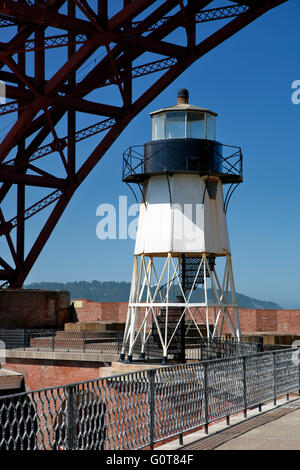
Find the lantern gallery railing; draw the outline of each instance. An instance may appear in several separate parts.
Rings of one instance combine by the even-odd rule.
[[[0,449],[31,450],[31,449],[52,450],[58,449],[65,450],[135,450],[147,447],[153,447],[154,444],[203,426],[208,432],[208,424],[242,411],[247,415],[247,409],[271,400],[276,404],[277,397],[300,390],[299,360],[297,348],[266,352],[210,361],[196,362],[183,365],[168,366],[73,384],[23,393],[0,398]]]
[[[141,183],[150,176],[168,173],[194,173],[203,176],[209,175],[221,178],[223,184],[228,183],[228,184],[241,183],[243,179],[242,152],[240,147],[225,145],[213,141],[198,139],[171,139],[169,140],[152,141],[142,145],[129,147],[123,154],[123,168],[122,177],[123,181]]]

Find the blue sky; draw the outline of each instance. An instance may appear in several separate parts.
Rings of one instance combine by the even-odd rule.
[[[76,193],[27,279],[26,283],[44,281],[114,280],[119,281],[130,281],[133,257],[134,240],[99,240],[96,235],[96,226],[99,219],[96,215],[96,208],[103,203],[117,204],[120,195],[128,196],[129,205],[135,202],[131,192],[121,180],[123,152],[131,145],[137,145],[151,139],[151,120],[148,112],[162,107],[176,105],[178,88],[189,88],[191,104],[209,108],[217,112],[217,139],[223,143],[242,147],[244,158],[244,180],[232,197],[227,216],[236,287],[236,291],[264,300],[271,300],[287,308],[300,308],[300,201],[298,176],[300,172],[299,146],[300,106],[292,103],[292,82],[300,79],[299,59],[300,53],[300,0],[290,0],[285,4],[272,10],[195,63],[132,121]],[[116,103],[117,97],[107,95],[107,102]],[[93,145],[87,141],[82,148],[92,150]]]

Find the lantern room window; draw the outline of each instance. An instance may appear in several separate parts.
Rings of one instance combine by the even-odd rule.
[[[197,138],[204,139],[206,138],[205,133],[205,113],[200,112],[187,112],[187,128],[186,137],[189,138]]]
[[[160,113],[155,116],[152,121],[152,140],[156,140],[165,139],[165,133],[164,129],[165,123],[165,117],[163,113]]]
[[[191,138],[215,140],[215,115],[205,112],[182,110],[183,111],[176,110],[172,111],[166,111],[157,113],[152,116],[152,140],[172,139],[183,138]]]
[[[178,138],[185,138],[185,132],[186,122],[185,124],[186,117],[186,113],[184,112],[179,111],[175,111],[173,112],[169,112],[165,113],[165,138],[167,139]]]
[[[215,117],[212,115],[208,113],[206,115],[206,139],[211,140],[215,140]]]

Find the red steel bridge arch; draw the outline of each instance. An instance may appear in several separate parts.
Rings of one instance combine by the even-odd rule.
[[[119,0],[119,10],[110,15],[110,0],[0,0],[0,36],[3,40],[0,44],[0,80],[6,84],[6,101],[0,105],[0,116],[14,115],[14,122],[9,126],[0,144],[0,235],[6,246],[6,256],[0,254],[0,287],[21,288],[26,278],[75,192],[132,119],[193,63],[263,14],[288,0],[248,0],[238,1],[224,0],[224,6],[215,8],[213,0]],[[28,220],[48,207],[48,214],[31,246],[25,250],[25,236]],[[89,94],[98,89],[116,86],[122,102],[120,107],[89,98]],[[92,152],[79,162],[76,147],[77,143],[96,135],[99,139]],[[64,171],[63,177],[43,168],[42,163],[53,154],[59,159]],[[65,48],[67,59],[56,67],[56,61],[48,60],[49,49]],[[215,22],[218,27],[199,42],[197,32],[204,22]],[[101,60],[96,63],[79,79],[77,74],[100,48],[102,52]],[[26,190],[33,187],[39,187],[45,194],[26,206]],[[137,98],[133,94],[134,79],[149,76],[145,88]],[[77,113],[85,113],[98,121],[78,130]],[[10,217],[5,217],[3,206],[13,188],[14,214]],[[169,35],[180,27],[182,32],[182,45],[170,41]],[[62,137],[59,123],[64,117],[66,132]],[[156,54],[155,60],[147,60],[152,54]],[[32,72],[27,72],[30,59]],[[60,34],[50,34],[54,30]]]

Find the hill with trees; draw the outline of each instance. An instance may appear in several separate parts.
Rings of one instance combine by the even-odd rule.
[[[69,291],[71,300],[78,299],[87,299],[100,302],[124,302],[128,301],[130,289],[130,282],[118,282],[110,281],[102,282],[94,280],[90,282],[86,281],[68,282],[64,283],[52,282],[41,282],[28,284],[23,288],[30,289],[55,290],[64,290]],[[258,309],[281,309],[282,307],[275,303],[270,301],[265,301],[256,299],[237,292],[237,302],[240,307]],[[194,300],[197,294],[197,288],[194,292],[191,300]],[[211,298],[211,290],[207,293]]]

